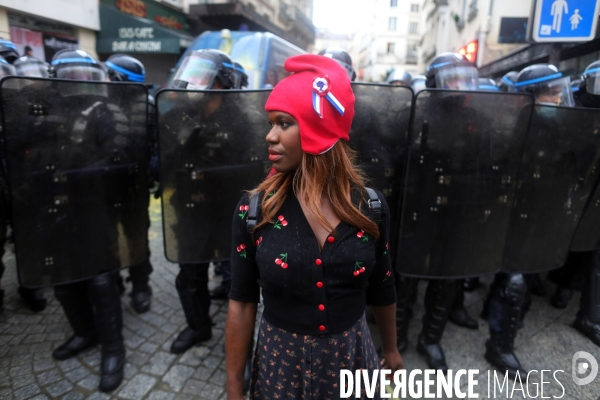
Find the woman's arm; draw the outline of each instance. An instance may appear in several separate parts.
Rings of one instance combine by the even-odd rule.
[[[395,318],[396,308],[396,303],[385,306],[372,306],[372,308],[382,340],[382,347],[384,355],[384,360],[382,360],[382,366],[393,371],[404,368],[403,360],[396,346],[396,322]]]
[[[227,391],[228,399],[233,400],[244,399],[242,390],[245,366],[247,359],[248,351],[252,338],[256,316],[257,308],[257,303],[242,302],[230,299],[229,301],[228,312],[225,330],[226,344],[226,361]]]

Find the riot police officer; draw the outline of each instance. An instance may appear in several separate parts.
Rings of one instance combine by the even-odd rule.
[[[573,294],[573,290],[577,288],[581,290],[580,306],[573,325],[575,328],[597,345],[600,346],[600,296],[600,251],[596,250],[589,251],[570,251],[564,266],[550,273],[548,277],[558,285],[550,303],[557,308],[565,308]],[[600,109],[600,61],[596,61],[588,66],[584,72],[580,81],[578,81],[574,95],[576,103],[586,108]]]
[[[348,75],[349,79],[352,81],[356,80],[357,75],[353,67],[352,59],[350,55],[347,51],[343,49],[338,47],[331,46],[321,51],[317,54],[332,58],[339,63],[344,69]]]
[[[517,272],[498,272],[495,277],[490,287],[488,310],[488,317],[490,337],[486,342],[485,359],[500,370],[505,371],[510,379],[515,379],[517,372],[521,377],[527,374],[514,353],[514,342],[523,317],[528,297],[528,293],[531,289],[532,274],[527,275]],[[568,78],[563,78],[561,73],[554,66],[547,64],[536,64],[526,68],[519,73],[516,80],[515,87],[517,92],[531,93],[534,97],[536,104],[558,106],[556,105],[573,106],[573,101]]]
[[[122,333],[123,320],[119,293],[115,281],[114,272],[108,272],[80,282],[56,285],[54,291],[74,332],[68,340],[53,351],[52,356],[59,361],[73,357],[86,348],[93,347],[99,342],[102,349],[102,354],[100,367],[101,373],[99,389],[105,392],[113,391],[122,382],[125,359],[125,350]],[[62,50],[55,54],[51,63],[55,78],[94,81],[106,81],[105,72],[100,63],[87,52],[80,50]],[[114,121],[123,121],[124,115],[114,115],[118,107],[112,103],[110,108],[106,106],[107,100],[103,85],[92,84],[85,86],[86,93],[68,93],[68,97],[77,96],[77,102],[69,101],[71,107],[75,104],[80,104],[87,118],[91,118],[97,112],[101,114],[104,124],[108,118]],[[98,132],[98,139],[108,136],[103,125],[103,132]],[[116,235],[116,233],[101,232],[100,235]],[[61,101],[67,94],[63,92],[57,101]],[[123,131],[123,126],[118,130]],[[97,119],[96,124],[100,125]]]
[[[48,69],[45,63],[33,57],[25,56],[18,58],[16,47],[12,42],[5,40],[0,40],[0,55],[6,56],[8,60],[3,57],[0,61],[2,65],[3,74],[12,75],[42,77],[48,77]],[[42,289],[38,288],[26,288],[19,285],[18,293],[32,311],[37,312],[45,309],[47,302]],[[2,238],[0,241],[0,258],[4,252],[4,248],[6,228],[6,220],[0,230],[2,230]],[[4,265],[0,259],[0,280],[4,270]],[[2,200],[8,208],[9,199],[3,198]],[[2,302],[3,292],[0,291],[0,305]],[[1,173],[5,174],[6,170]],[[13,64],[11,68],[10,63]]]
[[[152,291],[149,282],[149,277],[153,270],[150,260],[150,250],[148,249],[148,255],[142,262],[129,268],[129,276],[126,280],[132,283],[132,290],[130,294],[132,307],[138,313],[143,313],[150,309]],[[108,72],[108,76],[111,81],[144,83],[145,79],[145,67],[140,61],[133,57],[123,54],[114,54],[105,62]],[[157,157],[156,134],[153,109],[154,100],[149,96],[148,102],[140,104],[133,109],[138,113],[128,116],[133,129],[137,127],[148,132],[150,147],[149,151],[151,159]],[[123,221],[123,228],[127,237],[130,230],[141,229],[147,231],[151,225],[147,209],[150,201],[147,197],[146,211],[139,209],[144,215],[135,216],[130,214]],[[151,187],[159,177],[151,177]],[[139,224],[139,220],[144,220],[144,225]]]
[[[400,69],[394,69],[389,73],[385,83],[393,85],[398,85],[411,86],[412,80],[411,74],[404,70]]]
[[[516,83],[518,72],[516,71],[511,71],[507,73],[498,81],[497,86],[499,90],[503,92],[507,92],[511,93],[516,91]]]
[[[423,328],[418,339],[417,350],[426,357],[428,366],[433,369],[440,369],[446,372],[448,368],[440,342],[455,299],[456,288],[459,284],[458,280],[444,279],[433,279],[429,280],[424,302],[425,308],[425,314],[423,318]],[[427,88],[435,88],[459,90],[473,90],[478,88],[478,75],[476,67],[463,56],[457,53],[444,53],[434,58],[427,71],[426,82]],[[407,334],[413,300],[413,294],[416,289],[417,279],[401,275],[397,280],[397,311],[396,316],[398,349],[401,353],[407,346]]]
[[[187,327],[178,334],[170,349],[173,354],[182,353],[198,343],[208,340],[212,337],[212,321],[209,314],[210,302],[210,294],[208,288],[208,273],[209,263],[180,263],[180,271],[176,279],[175,285],[178,292],[187,323]],[[190,52],[184,59],[175,73],[169,87],[193,90],[220,89],[231,89],[235,87],[235,72],[230,57],[222,51],[210,49]],[[222,97],[210,97],[194,110],[194,114],[202,113],[204,117],[203,123],[205,127],[202,133],[204,138],[209,138],[212,125],[218,127],[223,118],[228,118],[223,114]],[[213,147],[221,149],[218,143],[194,143],[202,139],[195,137],[189,137],[187,142],[185,151],[191,152],[194,156],[203,147]],[[188,246],[198,246],[198,240],[194,238],[177,237],[180,248],[184,248]],[[173,204],[184,201],[177,189],[170,200]],[[183,119],[195,125],[193,115]],[[178,221],[178,224],[193,223],[195,221]],[[225,261],[222,266],[223,270],[230,268]]]
[[[479,78],[478,81],[478,86],[479,90],[486,91],[499,91],[499,90],[496,83],[492,79],[488,78]]]

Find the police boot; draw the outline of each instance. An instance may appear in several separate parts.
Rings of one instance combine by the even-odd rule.
[[[491,364],[507,375],[509,379],[515,379],[517,373],[522,377],[528,373],[523,369],[519,361],[514,353],[514,343],[516,336],[520,319],[523,313],[522,307],[526,297],[527,287],[525,280],[522,274],[513,274],[506,279],[504,287],[497,293],[492,301],[497,302],[493,309],[499,310],[500,321],[490,319],[490,339],[486,341],[486,346],[485,359]]]
[[[117,388],[122,381],[125,361],[125,350],[122,332],[123,324],[122,311],[119,293],[114,281],[114,273],[105,273],[91,279],[89,284],[90,296],[95,309],[96,323],[101,345],[102,355],[100,367],[101,371],[101,376],[99,386],[99,390],[103,392],[109,392]]]
[[[478,325],[477,321],[470,316],[464,306],[464,293],[463,280],[457,280],[456,294],[455,299],[450,312],[449,319],[455,324],[459,326],[464,327],[468,329],[478,329]]]
[[[170,351],[175,354],[183,353],[193,346],[201,342],[208,340],[212,337],[212,323],[209,315],[210,301],[210,295],[206,285],[202,285],[192,288],[186,287],[186,283],[182,277],[178,276],[176,280],[176,286],[182,305],[188,326],[181,332],[172,344]]]
[[[596,345],[600,347],[600,295],[600,265],[599,254],[597,251],[590,259],[590,265],[585,273],[585,278],[582,284],[582,292],[580,309],[573,325],[576,329],[586,336]]]
[[[449,315],[451,304],[455,294],[456,280],[433,280],[429,282],[425,298],[425,314],[423,318],[423,328],[418,340],[417,348],[418,352],[425,356],[429,368],[434,369],[440,369],[445,374],[448,369],[446,362],[444,353],[440,343],[446,323]]]
[[[38,312],[46,309],[47,301],[41,288],[37,288],[33,289],[20,286],[18,289],[19,294],[24,301],[30,309],[34,312]]]
[[[529,274],[529,280],[530,292],[535,295],[538,296],[543,297],[546,295],[546,291],[542,281],[538,273],[533,273],[535,274]]]
[[[557,286],[556,290],[550,301],[552,306],[559,309],[563,309],[567,307],[568,303],[572,297],[574,293],[574,291],[570,289]]]
[[[397,347],[399,352],[406,350],[408,343],[407,335],[410,321],[412,316],[410,311],[412,307],[411,300],[413,291],[416,291],[416,279],[404,276],[399,276],[396,282],[397,301],[396,306],[396,317]]]
[[[58,360],[64,360],[72,357],[84,350],[94,346],[98,343],[93,316],[94,314],[92,305],[89,300],[85,282],[78,282],[78,283],[59,285],[54,287],[55,296],[60,303],[74,333],[69,339],[53,351],[52,356]]]
[[[146,259],[143,263],[130,267],[129,269],[130,277],[127,279],[132,282],[132,290],[130,295],[132,308],[139,314],[150,311],[152,291],[149,285],[149,276],[153,269],[148,259]]]

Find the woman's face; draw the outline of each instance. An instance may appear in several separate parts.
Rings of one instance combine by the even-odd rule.
[[[296,170],[300,164],[304,155],[301,145],[300,132],[298,122],[294,117],[287,113],[279,111],[271,111],[267,113],[271,129],[265,138],[269,145],[269,159],[273,164],[274,169],[279,172],[287,172]]]

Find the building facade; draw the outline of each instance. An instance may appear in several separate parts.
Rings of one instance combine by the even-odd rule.
[[[55,53],[63,49],[83,49],[96,56],[96,34],[100,27],[98,0],[0,0],[0,36],[9,39],[14,42],[18,49],[20,54],[24,54],[25,48],[29,46],[36,57],[44,61],[50,62]]]
[[[233,31],[242,30],[270,32],[284,39],[309,52],[313,50],[316,32],[312,22],[313,0],[184,0],[188,9],[193,31],[197,34],[207,30],[215,30],[228,29]]]
[[[421,6],[419,0],[372,0],[372,4],[365,8],[365,23],[355,36],[352,53],[359,80],[369,82],[383,82],[392,69],[403,69],[411,73],[417,72],[419,42],[422,30],[421,19]]]
[[[475,61],[479,67],[489,63],[517,49],[526,45],[526,32],[528,19],[531,8],[531,0],[423,0],[422,4],[423,8],[422,21],[425,28],[420,41],[421,49],[419,60],[419,69],[423,71],[436,54],[451,51],[457,51],[471,44],[476,46],[477,52]]]

